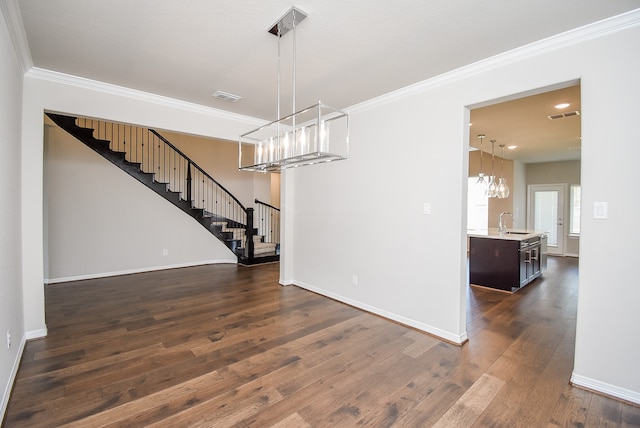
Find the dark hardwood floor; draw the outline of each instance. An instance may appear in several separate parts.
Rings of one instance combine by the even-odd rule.
[[[578,272],[576,259],[551,258],[546,274],[515,295],[471,286],[468,293],[468,343],[460,347],[298,288],[278,286],[278,264],[256,266],[210,265],[46,286],[46,314],[49,336],[27,343],[4,421],[5,427],[58,426],[96,427],[115,426],[333,427],[338,426],[456,427],[479,426],[512,427],[571,426],[575,427],[640,426],[640,408],[570,386],[574,347]]]

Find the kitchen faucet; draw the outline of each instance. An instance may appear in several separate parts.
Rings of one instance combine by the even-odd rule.
[[[499,232],[506,232],[507,230],[506,224],[503,221],[503,216],[507,215],[511,216],[512,222],[512,227],[513,225],[513,217],[512,213],[508,212],[501,212],[499,216]]]

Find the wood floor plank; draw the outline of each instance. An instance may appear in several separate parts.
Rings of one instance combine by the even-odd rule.
[[[405,427],[430,427],[434,425],[464,393],[466,390],[458,384],[450,382],[445,378],[436,384],[434,389],[401,418],[392,426]]]
[[[565,337],[561,339],[559,344],[536,381],[530,384],[529,391],[526,398],[532,403],[536,403],[536,408],[531,407],[518,411],[517,422],[530,426],[542,426],[546,424],[552,416],[554,408],[556,404],[569,384],[571,371],[573,367],[572,360],[574,339],[573,334],[569,334],[569,338]]]
[[[109,427],[184,426],[265,427],[346,426],[396,427],[461,426],[640,426],[640,408],[573,387],[568,382],[573,366],[577,296],[577,259],[550,258],[548,272],[516,294],[502,293],[470,286],[467,293],[468,343],[460,347],[294,286],[280,287],[278,263],[250,268],[233,265],[208,265],[58,284],[45,287],[48,337],[27,342],[2,427]]]
[[[293,427],[302,428],[309,428],[311,427],[298,413],[294,413],[283,419],[277,423],[271,425],[271,428],[289,428]]]
[[[592,397],[589,408],[587,412],[586,426],[613,427],[622,426],[622,408],[623,404],[620,402],[611,400],[605,397],[596,394]]]
[[[592,394],[584,390],[567,385],[557,400],[547,425],[550,427],[571,427],[586,426],[587,411],[590,406],[590,402]]]
[[[236,362],[223,369],[222,374],[224,380],[218,384],[219,388],[208,388],[201,390],[198,397],[189,398],[189,406],[184,405],[184,399],[177,402],[169,402],[163,409],[165,418],[185,409],[201,404],[211,407],[214,399],[229,390],[251,382],[258,378],[270,385],[276,385],[279,378],[287,378],[301,372],[306,371],[305,367],[301,365],[300,360],[291,358],[288,354],[283,355],[281,352],[283,348],[293,353],[300,353],[301,349],[289,349],[284,346],[267,352],[273,354],[279,354],[280,359],[278,364],[270,363],[272,367],[258,369],[252,360],[261,359],[261,355]],[[139,414],[132,420],[126,419],[127,426],[146,426],[159,420],[154,413]],[[324,352],[328,346],[316,347],[310,342],[309,346],[315,348],[316,352]],[[303,353],[306,358],[314,352],[307,350]],[[323,335],[328,333],[321,331],[317,333]],[[343,326],[349,322],[343,322]],[[333,327],[329,330],[339,327]]]
[[[142,413],[151,411],[156,414],[161,412],[168,402],[183,399],[187,395],[192,398],[193,393],[222,380],[222,378],[218,373],[214,371],[180,384],[123,404],[120,406],[106,410],[65,425],[70,428],[75,427],[86,427],[84,428],[124,425],[133,426],[134,424],[132,417]]]
[[[424,426],[421,424],[414,425],[408,422],[407,415],[422,414],[418,404],[424,401],[430,401],[429,396],[439,389],[455,368],[449,363],[440,364],[440,362],[451,361],[452,355],[458,352],[455,346],[441,342],[416,359],[414,365],[417,369],[412,374],[410,380],[394,391],[388,390],[376,396],[376,400],[372,404],[372,409],[369,414],[363,416],[358,423],[364,426],[392,426],[396,424],[400,426]],[[432,364],[435,360],[439,364]]]
[[[471,426],[491,402],[505,382],[502,380],[484,373],[453,405],[434,426],[434,428],[445,428],[453,426]]]
[[[318,353],[323,357],[315,359],[310,363],[307,358],[303,358],[294,365],[287,371],[286,376],[267,376],[283,395],[285,399],[269,408],[252,418],[243,421],[237,426],[249,426],[258,427],[267,426],[279,420],[282,414],[298,413],[306,420],[313,420],[305,413],[313,413],[316,408],[325,415],[329,408],[326,403],[332,399],[336,391],[341,391],[339,395],[342,399],[340,406],[342,406],[345,396],[349,396],[343,382],[349,382],[354,380],[350,373],[362,371],[371,366],[371,362],[377,359],[385,359],[392,355],[398,343],[406,343],[406,339],[399,335],[395,335],[391,339],[382,334],[380,330],[375,329],[367,330],[355,329],[355,336],[349,337],[342,336],[345,341],[340,340],[336,342],[340,350],[327,353],[328,349],[325,345]],[[374,356],[363,353],[363,349],[376,349],[379,351]],[[348,344],[362,345],[360,346],[343,346]]]

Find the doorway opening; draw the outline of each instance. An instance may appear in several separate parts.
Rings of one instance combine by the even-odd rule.
[[[472,178],[482,174],[486,177],[504,177],[510,188],[510,194],[505,198],[488,197],[484,229],[498,228],[500,213],[511,212],[514,221],[509,221],[509,227],[516,229],[533,229],[553,233],[559,233],[558,238],[562,243],[566,242],[561,255],[579,256],[579,234],[566,227],[562,230],[547,230],[551,224],[534,224],[534,219],[529,214],[531,203],[528,190],[530,185],[564,185],[564,197],[560,203],[557,222],[565,224],[576,211],[568,190],[580,187],[581,106],[579,81],[573,81],[485,103],[470,107],[468,209],[477,204],[477,186],[472,187]],[[467,228],[478,229],[478,219],[473,217],[471,224],[467,218]],[[479,140],[478,135],[486,137]]]
[[[547,250],[549,255],[579,257],[579,223],[575,229],[571,219],[580,213],[579,197],[574,201],[574,192],[568,189],[580,189],[581,102],[580,97],[580,82],[576,80],[470,106],[468,192],[468,211],[474,210],[474,216],[467,215],[467,229],[486,229],[489,233],[498,229],[500,213],[511,212],[513,220],[507,215],[509,229],[533,230],[548,233]],[[486,198],[486,207],[482,207],[475,182],[481,173],[486,177],[505,177],[510,187],[510,195],[505,198]],[[467,319],[474,300],[472,288],[467,285]],[[544,273],[535,281],[545,281]],[[485,219],[477,219],[484,215]]]
[[[527,215],[527,224],[532,225],[533,229],[546,231],[548,240],[547,243],[547,250],[550,255],[565,256],[565,218],[567,217],[565,207],[566,184],[548,185],[528,185],[528,191],[527,204],[528,208]]]

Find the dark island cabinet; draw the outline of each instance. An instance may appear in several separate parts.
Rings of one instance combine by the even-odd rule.
[[[470,237],[469,246],[469,277],[470,283],[512,292],[526,285],[542,274],[542,268],[543,256],[540,236],[522,240]]]

